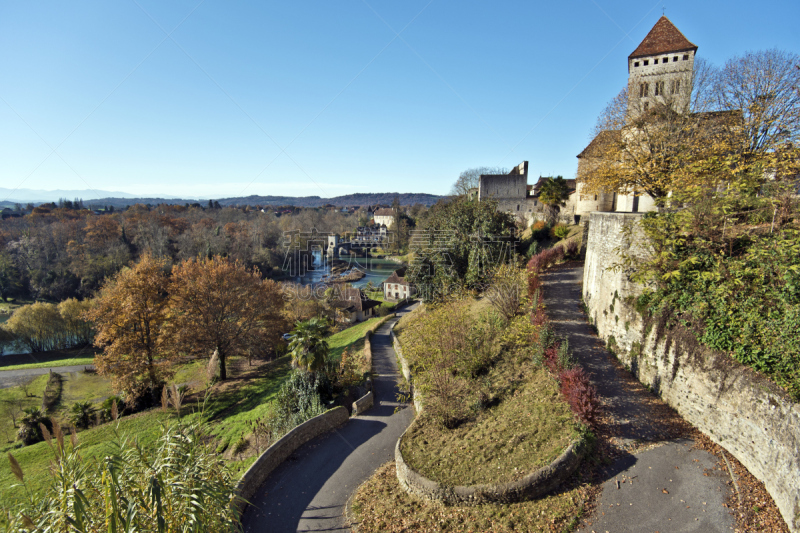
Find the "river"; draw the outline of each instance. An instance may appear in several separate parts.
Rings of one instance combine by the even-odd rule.
[[[340,260],[349,262],[348,269],[358,269],[366,275],[361,279],[350,284],[355,287],[364,288],[370,282],[377,288],[396,270],[402,266],[397,263],[389,260],[369,258],[344,256],[346,257]],[[307,271],[305,275],[293,277],[293,281],[304,285],[317,285],[323,282],[323,278],[330,275],[330,266],[329,259],[319,250],[314,250],[312,270]]]

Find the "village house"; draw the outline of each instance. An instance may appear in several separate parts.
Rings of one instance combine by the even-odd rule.
[[[388,228],[391,228],[395,221],[396,213],[394,209],[390,208],[382,208],[375,211],[373,215],[373,219],[376,226],[384,225]]]
[[[383,284],[384,299],[388,301],[394,301],[406,299],[412,297],[415,293],[413,286],[405,278],[406,268],[395,270],[392,274]]]
[[[380,302],[368,298],[364,292],[360,289],[352,287],[347,287],[341,290],[340,299],[332,305],[337,308],[346,316],[345,320],[351,323],[360,322],[372,317],[376,316],[377,307],[380,306]]]

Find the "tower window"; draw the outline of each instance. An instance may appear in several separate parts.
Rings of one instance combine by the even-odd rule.
[[[673,58],[673,62],[677,62],[679,58],[678,56],[674,56]]]
[[[656,97],[657,96],[662,96],[665,94],[664,87],[664,82],[662,81],[659,81],[655,82],[655,88],[654,88]]]
[[[667,57],[665,57],[662,59],[662,63],[666,63],[665,64],[669,62],[669,58]]]
[[[654,64],[658,64],[659,61],[657,57],[654,61]]]
[[[680,80],[673,80],[671,86],[671,94],[675,95],[679,93],[680,89]]]
[[[648,66],[649,64],[649,60],[644,60],[643,62],[644,66]]]
[[[642,97],[648,97],[649,95],[649,85],[646,83],[641,83],[639,89],[639,96]]]
[[[634,62],[634,67],[639,67],[639,64],[641,63],[637,62]]]
[[[689,59],[689,55],[687,54],[686,53],[683,57],[683,59],[684,61]]]

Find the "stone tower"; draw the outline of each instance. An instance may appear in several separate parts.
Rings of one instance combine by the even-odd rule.
[[[629,78],[628,91],[629,98],[628,112],[636,116],[646,111],[656,103],[670,104],[677,111],[682,113],[690,111],[693,68],[695,55],[698,47],[689,41],[672,23],[666,16],[662,16],[628,59]]]

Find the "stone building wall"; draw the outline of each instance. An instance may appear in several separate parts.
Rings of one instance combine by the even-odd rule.
[[[619,261],[618,249],[640,257],[647,253],[643,245],[644,239],[638,225],[641,215],[614,213],[592,213],[590,220],[583,283],[583,297],[590,319],[602,337],[637,378],[653,390],[687,420],[731,453],[754,475],[765,484],[790,529],[800,533],[800,407],[773,383],[726,355],[698,345],[689,332],[678,330],[660,331],[659,326],[648,323],[635,309],[634,301],[643,288],[631,281],[624,269],[612,270],[611,266]]]
[[[690,102],[693,70],[695,51],[690,50],[681,52],[659,54],[652,56],[633,58],[629,58],[629,83],[628,87],[629,101],[629,110],[637,114],[646,110],[645,104],[667,103],[680,112],[688,111]],[[664,93],[656,94],[656,82],[662,82]],[[646,93],[642,91],[641,84],[647,84]],[[673,86],[677,81],[678,87]],[[677,88],[676,92],[672,91]]]

